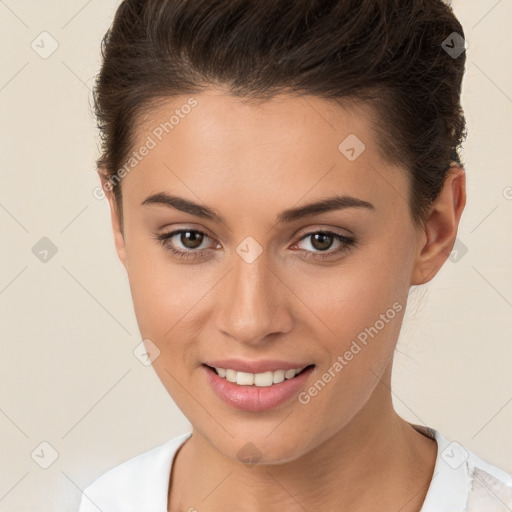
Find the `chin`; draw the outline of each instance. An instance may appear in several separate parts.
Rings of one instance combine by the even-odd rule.
[[[236,461],[241,462],[251,467],[255,465],[278,465],[295,461],[309,451],[305,442],[297,432],[297,435],[292,435],[284,429],[280,432],[274,432],[268,435],[268,433],[273,431],[265,429],[264,431],[240,435],[233,433],[235,437],[231,438],[228,434],[224,437],[223,442],[217,437],[210,441],[211,445],[220,453],[226,457]]]

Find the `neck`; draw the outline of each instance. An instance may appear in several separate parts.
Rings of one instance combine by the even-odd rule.
[[[425,498],[432,477],[437,451],[436,443],[418,432],[408,423],[397,415],[392,405],[389,385],[381,381],[375,389],[369,401],[348,424],[315,448],[295,460],[281,464],[248,466],[223,456],[199,433],[194,430],[191,438],[184,444],[175,457],[170,485],[169,512],[187,510],[214,511],[225,510],[228,502],[230,508],[250,512],[293,510],[337,509],[358,512],[373,509],[381,511],[418,512]]]

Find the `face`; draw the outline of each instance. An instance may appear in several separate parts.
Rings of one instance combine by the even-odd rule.
[[[374,112],[363,106],[343,108],[318,98],[279,96],[265,103],[244,103],[224,92],[211,90],[197,95],[170,99],[147,115],[136,131],[139,160],[121,181],[123,195],[124,239],[113,211],[117,250],[128,274],[138,325],[156,359],[152,363],[161,381],[196,430],[221,453],[234,459],[247,442],[257,447],[262,463],[288,462],[308,452],[351,423],[360,409],[369,408],[377,418],[380,406],[370,399],[379,379],[389,370],[418,256],[425,235],[411,221],[408,199],[410,195],[408,173],[386,162],[372,130]],[[256,378],[261,385],[231,383],[206,365],[264,375]],[[305,367],[302,373],[281,383],[282,370]],[[229,371],[229,378],[250,379],[254,377]],[[304,207],[332,198],[331,204],[308,208]],[[164,123],[178,110],[172,128]]]

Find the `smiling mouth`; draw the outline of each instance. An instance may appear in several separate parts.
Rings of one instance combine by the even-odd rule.
[[[227,368],[214,367],[204,364],[208,368],[218,376],[230,382],[241,386],[256,387],[270,387],[283,382],[294,378],[315,365],[313,364],[307,365],[300,368],[290,369],[280,369],[273,371],[268,371],[260,373],[254,373],[239,371]]]

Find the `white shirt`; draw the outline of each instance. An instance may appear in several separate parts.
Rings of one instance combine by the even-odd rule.
[[[486,462],[456,442],[449,442],[437,430],[416,425],[411,425],[417,430],[435,440],[438,446],[434,472],[421,512],[512,512],[512,475],[493,465]],[[178,448],[193,434],[190,432],[176,437],[161,445],[126,461],[104,473],[83,491],[79,512],[167,512],[169,479],[174,458]]]

